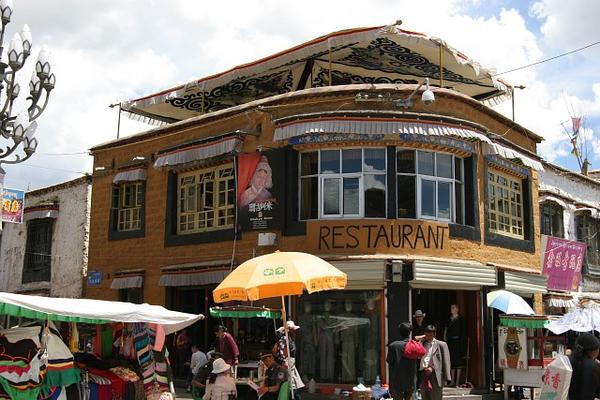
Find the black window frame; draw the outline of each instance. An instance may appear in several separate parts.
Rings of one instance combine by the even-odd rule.
[[[109,241],[114,241],[145,237],[146,203],[146,186],[147,184],[145,180],[138,180],[140,181],[123,182],[117,183],[112,185],[111,190],[108,236]],[[140,223],[139,229],[135,230],[128,230],[120,231],[118,227],[119,200],[121,195],[121,188],[122,184],[133,184],[135,183],[141,183],[141,198]]]
[[[559,204],[551,200],[545,200],[540,203],[540,233],[544,235],[556,237],[560,238],[564,238],[564,221],[563,223],[564,208]]]
[[[600,220],[592,217],[589,212],[581,212],[576,214],[575,218],[576,234],[577,240],[586,244],[586,254],[584,260],[584,264],[585,270],[589,270],[591,264],[596,269],[600,269]],[[584,223],[595,227],[595,232],[586,232],[584,235],[583,228]],[[596,249],[594,250],[594,246],[593,242],[594,240]],[[594,262],[589,262],[591,258]],[[589,257],[591,253],[593,256]]]
[[[23,263],[22,278],[21,280],[23,284],[38,282],[51,282],[52,252],[52,241],[54,234],[55,218],[41,218],[39,219],[33,219],[27,222],[27,233],[25,253]],[[40,235],[44,237],[44,241],[40,241]]]

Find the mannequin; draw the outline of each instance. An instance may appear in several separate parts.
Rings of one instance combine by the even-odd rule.
[[[312,304],[308,301],[303,302],[303,313],[299,319],[299,323],[302,328],[300,331],[300,351],[298,354],[300,357],[299,364],[303,379],[307,381],[315,376],[316,363],[317,351],[316,353],[317,334],[316,319],[314,315],[312,315]]]
[[[452,381],[450,386],[458,386],[459,384],[462,370],[465,366],[466,349],[468,341],[467,338],[467,332],[466,319],[459,314],[459,308],[457,304],[452,304],[450,307],[450,318],[444,335],[449,349],[451,362],[451,373]]]
[[[335,364],[334,355],[334,346],[333,329],[330,328],[330,314],[333,307],[333,300],[327,299],[324,304],[324,313],[319,317],[318,330],[318,341],[319,363],[319,371],[320,379],[324,381],[331,381],[334,377],[334,368]]]
[[[357,326],[350,326],[340,331],[341,351],[341,370],[342,382],[353,382],[356,377],[356,350],[358,343],[358,331]],[[350,317],[355,316],[352,314],[353,308],[353,304],[350,299],[346,299],[344,304],[345,310],[345,316]]]
[[[369,318],[369,324],[364,326],[363,330],[364,338],[363,342],[364,344],[364,376],[367,382],[371,382],[375,381],[376,377],[379,373],[378,362],[379,358],[378,351],[378,336],[373,334],[379,327],[379,315],[376,309],[376,298],[374,297],[367,298],[364,310],[365,314],[365,317]]]

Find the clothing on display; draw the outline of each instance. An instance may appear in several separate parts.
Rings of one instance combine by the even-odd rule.
[[[304,306],[304,315],[299,318],[299,323],[302,328],[299,333],[300,337],[300,347],[302,350],[299,354],[299,367],[303,377],[307,380],[315,377],[317,356],[316,345],[317,341],[316,324],[316,317],[310,313],[311,309],[309,301]]]

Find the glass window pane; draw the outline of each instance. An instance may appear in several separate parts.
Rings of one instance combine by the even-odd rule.
[[[399,175],[397,178],[397,190],[398,218],[416,218],[416,203],[415,198],[416,194],[415,187],[415,176],[409,176]]]
[[[340,173],[340,153],[337,149],[335,150],[322,150],[320,153],[321,160],[320,161],[320,173]]]
[[[343,149],[342,152],[342,172],[345,173],[362,172],[362,149]]]
[[[456,180],[462,181],[463,177],[462,176],[462,171],[463,161],[461,158],[455,157],[454,156],[455,164],[455,175],[454,175]]]
[[[453,168],[452,159],[452,155],[448,154],[441,154],[437,153],[436,156],[436,175],[440,177],[452,178]]]
[[[422,151],[418,151],[418,173],[426,175],[434,175],[434,153]]]
[[[311,219],[318,219],[318,177],[312,177],[310,178],[301,178],[301,192],[300,196],[301,200],[300,211],[300,217],[302,220]]]
[[[463,188],[462,184],[456,182],[455,187],[455,215],[456,217],[455,222],[458,224],[462,224],[464,223],[463,218]]]
[[[435,217],[436,213],[435,206],[436,200],[435,196],[436,182],[434,181],[423,180],[421,182],[421,216]]]
[[[443,219],[450,219],[451,217],[450,207],[451,199],[451,183],[447,182],[438,182],[438,218]]]
[[[365,175],[364,180],[365,202],[364,206],[365,212],[365,217],[376,218],[384,218],[386,215],[386,175]]]
[[[364,172],[385,172],[386,160],[386,148],[371,149],[367,148],[368,149],[364,149]]]
[[[309,175],[318,174],[318,152],[314,152],[310,152],[300,153],[300,170],[302,176]]]
[[[339,178],[331,178],[327,179],[323,179],[323,211],[325,215],[335,215],[340,214],[340,197]]]
[[[346,215],[355,215],[359,214],[359,178],[343,178],[343,213]]]
[[[397,153],[397,173],[415,173],[415,150],[399,150]]]

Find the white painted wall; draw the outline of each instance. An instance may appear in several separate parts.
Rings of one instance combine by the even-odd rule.
[[[51,281],[22,284],[21,282],[27,236],[26,223],[20,224],[5,223],[2,234],[0,252],[0,290],[12,292],[46,289],[50,289],[50,295],[54,297],[82,297],[82,279],[87,270],[88,258],[91,193],[91,184],[89,180],[82,180],[75,185],[61,188],[61,184],[54,190],[39,194],[44,189],[25,194],[25,207],[31,207],[45,202],[56,201],[59,207],[59,212],[54,224],[52,242]]]
[[[597,184],[589,182],[582,178],[578,178],[571,174],[567,174],[562,171],[555,169],[545,165],[544,171],[539,172],[539,190],[560,196],[557,201],[563,208],[563,224],[565,228],[565,238],[571,240],[576,240],[575,213],[576,210],[575,203],[594,209],[591,215],[599,219],[600,215],[600,183]],[[544,193],[540,193],[540,201],[544,200]]]

